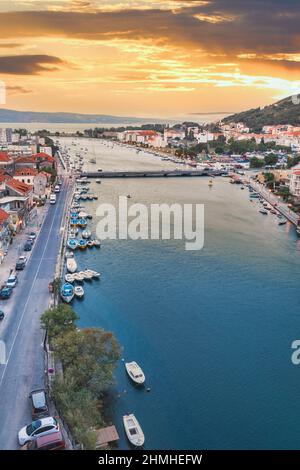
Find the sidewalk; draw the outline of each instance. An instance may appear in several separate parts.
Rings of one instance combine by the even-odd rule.
[[[23,247],[27,239],[30,232],[36,232],[37,236],[38,236],[49,206],[47,201],[46,206],[43,206],[36,208],[36,215],[33,214],[32,220],[28,223],[26,227],[19,232],[13,239],[12,244],[8,247],[8,252],[0,266],[0,285],[5,283],[10,273],[10,271],[15,269],[15,265],[18,258],[21,254],[25,254],[29,260],[31,255],[32,251],[24,253],[23,251]]]

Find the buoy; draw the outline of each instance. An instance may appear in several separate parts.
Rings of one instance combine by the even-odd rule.
[[[148,392],[152,391],[151,390],[149,386],[146,390]]]

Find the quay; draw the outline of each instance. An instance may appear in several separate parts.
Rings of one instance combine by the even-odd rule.
[[[251,188],[257,192],[263,198],[279,212],[290,222],[297,227],[298,227],[300,216],[293,211],[284,203],[278,200],[278,199],[274,194],[270,192],[260,184],[250,180],[249,184],[250,184]]]
[[[206,170],[159,170],[155,171],[151,170],[146,170],[142,171],[107,171],[85,172],[81,172],[80,177],[97,178],[143,178],[150,177],[154,178],[161,177],[190,177],[211,176],[215,176],[223,174],[224,172],[214,170],[210,171]]]

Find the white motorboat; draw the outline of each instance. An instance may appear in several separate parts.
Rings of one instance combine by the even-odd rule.
[[[65,281],[68,283],[73,283],[74,281],[74,279],[73,274],[71,274],[67,273],[65,276]]]
[[[94,277],[99,278],[101,274],[98,272],[93,270],[89,270],[90,272],[93,276]]]
[[[68,258],[67,260],[66,267],[67,265],[67,270],[71,273],[75,273],[77,269],[77,264],[75,259],[74,257],[72,258]]]
[[[79,297],[77,298],[82,298],[84,295],[84,290],[82,286],[77,286],[74,288],[74,292],[75,296]]]
[[[92,280],[93,276],[93,274],[89,271],[91,270],[87,270],[80,272],[85,276],[83,277],[87,280]]]
[[[93,242],[94,246],[98,248],[100,248],[101,244],[101,241],[97,239],[94,239]]]
[[[91,237],[91,231],[87,229],[83,231],[81,235],[82,235],[82,238],[87,239]]]
[[[128,415],[124,415],[123,418],[123,422],[125,430],[127,437],[131,444],[132,444],[137,447],[140,447],[144,445],[145,439],[144,434],[140,426],[138,421],[134,415],[135,414],[130,414]]]
[[[125,367],[127,372],[129,376],[136,384],[140,385],[144,383],[145,381],[145,376],[142,370],[138,364],[135,361],[131,362],[125,363]]]
[[[78,215],[79,218],[87,218],[88,214],[84,211],[80,211]]]
[[[77,273],[74,273],[73,276],[74,280],[80,282],[84,281],[85,277],[81,272]]]

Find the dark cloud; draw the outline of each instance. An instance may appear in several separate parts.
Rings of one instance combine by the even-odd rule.
[[[59,58],[54,56],[46,55],[15,55],[11,56],[0,56],[0,73],[4,74],[25,75],[36,75],[44,71],[54,71],[58,69],[58,67],[66,63]]]
[[[175,45],[188,45],[192,48],[202,49],[215,53],[235,54],[242,53],[258,53],[262,54],[285,53],[297,53],[300,49],[300,9],[299,0],[213,0],[204,4],[198,4],[192,1],[185,7],[175,10],[168,10],[152,9],[144,10],[132,9],[106,12],[100,11],[96,12],[36,11],[12,12],[4,12],[0,14],[1,25],[0,37],[7,38],[15,37],[16,33],[21,37],[53,36],[86,39],[95,39],[108,40],[116,38],[121,39],[151,39],[155,41],[162,40]],[[214,23],[205,19],[206,16],[225,20]]]

